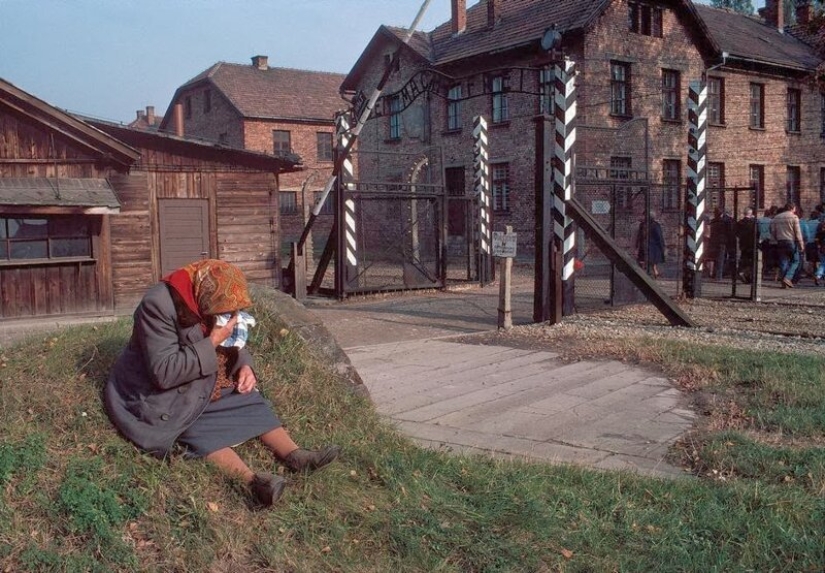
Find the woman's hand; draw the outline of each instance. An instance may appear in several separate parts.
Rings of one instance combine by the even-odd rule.
[[[237,323],[239,313],[235,312],[227,323],[226,325],[219,327],[215,325],[213,326],[209,336],[210,340],[212,343],[213,347],[217,348],[223,342],[231,335]]]
[[[239,369],[237,376],[237,389],[239,393],[244,394],[251,392],[255,388],[257,381],[254,373],[251,367],[246,364]]]

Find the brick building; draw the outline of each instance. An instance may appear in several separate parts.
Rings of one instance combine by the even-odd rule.
[[[267,56],[259,55],[252,58],[251,66],[221,62],[215,64],[178,88],[160,126],[161,131],[180,132],[188,137],[198,137],[230,147],[291,157],[297,154],[303,167],[302,171],[283,175],[280,180],[279,207],[282,247],[288,250],[290,241],[296,240],[303,229],[305,210],[311,208],[332,170],[332,156],[335,112],[347,106],[339,95],[339,87],[344,78],[341,74],[273,67],[269,66]],[[318,239],[325,238],[332,221],[332,216],[326,213],[317,221]]]
[[[481,0],[467,10],[466,0],[452,0],[452,19],[428,33],[417,32],[399,54],[398,67],[385,90],[375,118],[367,123],[360,140],[362,147],[408,152],[428,146],[440,147],[444,154],[444,181],[449,194],[472,194],[472,119],[483,114],[489,123],[489,154],[495,230],[511,224],[519,234],[519,249],[531,250],[534,228],[535,119],[553,106],[547,53],[539,41],[549,29],[561,34],[560,52],[577,65],[577,171],[627,178],[632,173],[657,184],[659,207],[672,210],[675,225],[683,195],[679,191],[686,177],[688,126],[688,83],[707,77],[709,87],[708,186],[721,187],[758,182],[766,205],[795,200],[807,209],[825,198],[825,95],[810,81],[822,59],[813,48],[779,28],[777,2],[771,0],[766,20],[683,1],[621,0]],[[343,92],[358,97],[375,87],[388,59],[402,44],[403,30],[381,26],[341,86]],[[447,75],[415,100],[398,91],[424,69]],[[722,192],[713,196],[712,203],[727,200]],[[668,250],[681,248],[673,238]]]

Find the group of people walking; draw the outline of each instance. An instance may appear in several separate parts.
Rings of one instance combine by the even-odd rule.
[[[817,205],[811,212],[808,218],[803,218],[798,207],[789,201],[782,207],[772,206],[757,218],[752,208],[746,208],[741,219],[736,221],[724,209],[717,207],[707,226],[705,267],[706,276],[720,280],[736,273],[739,279],[747,283],[751,282],[754,256],[758,247],[763,255],[763,280],[776,280],[784,288],[793,288],[802,278],[812,277],[816,285],[825,284],[825,204]]]

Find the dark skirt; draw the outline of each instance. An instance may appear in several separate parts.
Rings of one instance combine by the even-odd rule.
[[[199,458],[226,447],[236,446],[250,439],[264,434],[281,426],[280,420],[273,410],[270,403],[256,390],[246,394],[241,394],[225,388],[220,399],[210,402],[203,414],[176,440],[184,447],[186,457]]]

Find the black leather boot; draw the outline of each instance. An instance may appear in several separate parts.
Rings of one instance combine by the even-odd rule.
[[[328,446],[320,450],[314,451],[299,449],[292,451],[284,460],[284,465],[290,470],[294,472],[308,472],[317,470],[327,465],[338,457],[341,451],[341,447],[333,445],[334,446]]]

